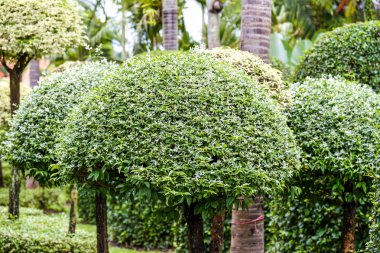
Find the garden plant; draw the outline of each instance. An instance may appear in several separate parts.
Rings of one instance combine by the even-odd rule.
[[[194,53],[171,53],[160,56],[131,59],[114,72],[111,80],[93,89],[65,121],[66,127],[62,133],[57,149],[61,177],[67,180],[106,190],[116,188],[120,194],[141,196],[152,200],[161,200],[173,208],[181,208],[189,229],[189,252],[205,252],[203,237],[203,217],[219,211],[224,207],[230,207],[239,196],[253,196],[259,194],[270,194],[283,189],[298,167],[298,150],[292,134],[280,109],[259,84],[248,77],[245,73],[215,59],[211,56]]]

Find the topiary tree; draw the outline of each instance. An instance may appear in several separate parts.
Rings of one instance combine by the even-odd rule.
[[[359,207],[364,213],[366,205],[368,207],[367,195],[372,183],[372,177],[380,163],[380,159],[378,155],[380,151],[380,131],[379,127],[380,119],[379,111],[380,107],[380,97],[368,87],[339,78],[331,78],[314,79],[308,78],[304,82],[295,84],[291,87],[293,94],[293,104],[287,110],[289,126],[294,132],[298,143],[302,149],[301,160],[303,167],[298,185],[302,189],[306,191],[302,195],[307,203],[314,202],[315,193],[322,194],[321,198],[331,204],[330,210],[325,210],[323,216],[329,216],[333,212],[337,211],[341,219],[339,223],[341,227],[340,236],[342,244],[339,251],[346,253],[354,251],[355,230],[357,225],[356,218]],[[309,204],[309,209],[302,210],[307,214],[300,214],[301,220],[297,220],[296,226],[307,222],[308,216],[307,212],[311,212]],[[321,231],[318,233],[329,233],[324,227],[314,227],[314,231]],[[319,223],[322,218],[314,217],[315,224]],[[340,209],[334,210],[335,203],[340,203]],[[329,229],[337,225],[332,222]],[[315,189],[314,185],[319,185],[319,189]],[[316,206],[323,208],[323,203]]]
[[[83,95],[91,88],[99,84],[99,80],[105,77],[110,70],[114,65],[104,62],[98,63],[89,63],[74,67],[52,75],[41,82],[41,87],[36,88],[32,94],[25,99],[11,121],[9,130],[3,150],[6,159],[23,174],[28,176],[32,176],[39,181],[42,186],[49,186],[60,183],[52,179],[52,174],[56,172],[50,170],[50,166],[56,163],[56,158],[53,151],[60,131],[63,127],[62,123],[66,116],[79,101]]]
[[[211,50],[201,50],[201,52],[208,53],[217,59],[226,62],[243,71],[255,81],[257,81],[260,86],[270,94],[271,98],[277,101],[283,106],[285,106],[290,103],[290,95],[288,91],[288,87],[284,83],[281,78],[281,72],[267,64],[260,58],[256,56],[251,53],[245,51],[237,50],[226,48],[216,48]]]
[[[319,77],[325,74],[338,75],[350,80],[358,81],[369,85],[376,90],[380,90],[380,77],[379,73],[380,65],[380,21],[370,21],[372,22],[358,23],[347,25],[326,33],[317,40],[312,48],[306,53],[304,58],[297,67],[294,76],[295,81],[301,81],[307,77]]]
[[[32,59],[47,55],[54,53],[62,53],[68,48],[79,44],[83,44],[82,27],[76,4],[71,0],[20,0],[16,1],[8,0],[0,0],[0,13],[2,13],[0,20],[0,61],[10,75],[10,101],[11,115],[16,111],[20,101],[20,85],[22,74],[25,68]],[[17,217],[19,210],[17,199],[18,199],[20,185],[18,171],[12,167],[11,177],[9,209],[10,217]]]
[[[132,59],[114,73],[113,79],[92,91],[65,121],[66,128],[61,134],[60,142],[57,147],[57,153],[60,159],[61,177],[67,180],[104,189],[117,189],[122,192],[153,200],[159,199],[164,201],[173,208],[181,207],[189,229],[189,252],[205,252],[203,237],[203,215],[216,212],[225,206],[230,207],[238,196],[254,196],[260,194],[271,194],[285,188],[286,179],[290,178],[298,165],[298,151],[291,132],[286,125],[285,117],[257,82],[254,82],[242,72],[233,68],[227,64],[219,62],[208,55],[192,53],[172,53],[156,57],[149,57]]]

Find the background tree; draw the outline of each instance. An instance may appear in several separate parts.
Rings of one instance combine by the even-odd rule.
[[[307,53],[295,71],[294,78],[297,82],[309,76],[312,77],[318,77],[325,74],[338,75],[348,79],[358,81],[369,85],[377,91],[380,87],[380,76],[377,74],[380,67],[379,57],[380,59],[380,21],[365,22],[347,25],[324,34]]]
[[[27,65],[33,58],[37,58],[54,53],[62,53],[66,48],[83,43],[82,28],[75,3],[69,0],[64,2],[56,0],[51,1],[29,0],[12,1],[10,0],[0,0],[0,12],[3,13],[0,18],[0,61],[9,73],[10,77],[10,102],[11,114],[14,114],[20,101],[20,85],[22,73]],[[11,217],[18,217],[19,213],[18,201],[20,184],[19,179],[19,173],[16,168],[12,168],[9,201],[9,213]]]
[[[54,176],[58,172],[51,169],[52,165],[57,163],[57,159],[54,152],[55,146],[58,140],[60,132],[64,126],[63,121],[73,108],[78,104],[85,93],[95,86],[110,72],[114,65],[104,62],[97,63],[89,63],[55,73],[41,82],[41,86],[37,89],[29,96],[25,100],[21,105],[17,113],[13,118],[4,149],[6,159],[15,167],[25,175],[34,177],[42,186],[50,186],[63,183]],[[74,187],[72,202],[72,221],[76,219],[75,210],[76,189]],[[75,225],[70,221],[70,232],[75,232]],[[72,181],[67,183],[73,185]],[[101,203],[103,209],[104,203]]]
[[[150,199],[160,199],[173,208],[181,208],[188,223],[190,252],[205,252],[203,240],[203,216],[208,216],[225,206],[230,207],[237,196],[250,196],[258,192],[272,193],[284,187],[287,178],[291,177],[298,164],[298,149],[293,144],[293,138],[284,121],[284,116],[258,84],[227,64],[222,63],[205,54],[195,54],[171,53],[160,56],[138,58],[130,60],[114,74],[113,78],[103,86],[93,90],[84,101],[67,119],[67,123],[57,150],[62,168],[60,175],[68,180],[74,180],[78,183],[113,189],[117,185],[117,190],[126,194],[130,193]],[[233,108],[226,105],[236,104]]]
[[[208,48],[210,49],[221,46],[220,37],[220,12],[221,14],[223,8],[223,4],[222,1],[218,0],[207,0],[208,18],[208,23],[207,27],[208,35]]]
[[[365,200],[373,181],[371,175],[375,174],[380,162],[378,155],[380,144],[380,132],[378,126],[380,122],[378,111],[380,107],[379,97],[371,88],[346,81],[342,79],[326,78],[328,79],[307,79],[303,82],[292,86],[294,97],[293,105],[288,108],[287,114],[290,128],[294,131],[298,142],[302,150],[302,160],[303,168],[301,173],[306,179],[308,174],[320,171],[318,179],[327,178],[321,187],[330,189],[328,195],[332,194],[333,199],[339,201],[342,208],[340,214],[342,219],[340,241],[342,245],[339,251],[343,253],[353,252],[356,226],[356,219],[358,207],[366,205]]]

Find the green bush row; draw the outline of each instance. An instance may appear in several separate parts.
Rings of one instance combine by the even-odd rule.
[[[75,235],[70,235],[67,233],[68,225],[68,218],[65,214],[51,216],[43,215],[41,211],[34,209],[22,208],[20,220],[14,221],[10,221],[7,216],[7,211],[5,207],[0,207],[0,253],[29,253],[33,252],[37,253],[69,253],[73,252],[78,253],[96,253],[96,244],[94,236],[91,235],[85,232],[79,231]]]

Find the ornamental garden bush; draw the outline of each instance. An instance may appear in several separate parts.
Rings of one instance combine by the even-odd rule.
[[[301,81],[307,77],[319,77],[324,74],[330,74],[335,76],[339,75],[349,80],[359,81],[360,83],[367,84],[376,90],[380,90],[380,21],[370,21],[372,22],[350,24],[326,33],[317,40],[312,48],[306,53],[304,58],[298,66],[293,77],[297,81]]]
[[[302,150],[301,155],[302,168],[299,176],[296,180],[293,196],[284,197],[282,202],[272,203],[273,207],[271,229],[275,234],[271,243],[271,252],[349,252],[354,250],[354,238],[358,249],[365,248],[363,241],[368,229],[366,225],[365,218],[371,205],[367,196],[373,182],[372,178],[379,166],[380,136],[379,121],[380,100],[378,95],[369,87],[345,80],[341,78],[324,77],[320,79],[307,78],[304,82],[292,85],[293,102],[286,112],[288,116],[288,125],[294,132],[298,143]]]
[[[224,206],[230,207],[237,197],[261,194],[271,194],[284,188],[298,166],[298,150],[291,132],[281,111],[259,84],[240,71],[207,55],[192,53],[170,53],[162,56],[131,59],[114,72],[111,80],[93,89],[65,121],[66,127],[62,133],[57,148],[61,177],[82,184],[103,189],[116,189],[127,196],[131,194],[152,200],[161,200],[173,208],[181,208],[186,218],[189,230],[190,252],[204,252],[202,215],[216,212]]]
[[[66,215],[62,214],[51,216],[43,215],[41,210],[26,208],[22,208],[22,213],[20,219],[16,221],[9,220],[6,214],[7,212],[5,207],[0,207],[0,253],[69,253],[73,252],[80,253],[96,253],[95,243],[95,239],[93,235],[86,232],[80,231],[76,234],[67,234],[67,227],[64,223],[68,218]]]

